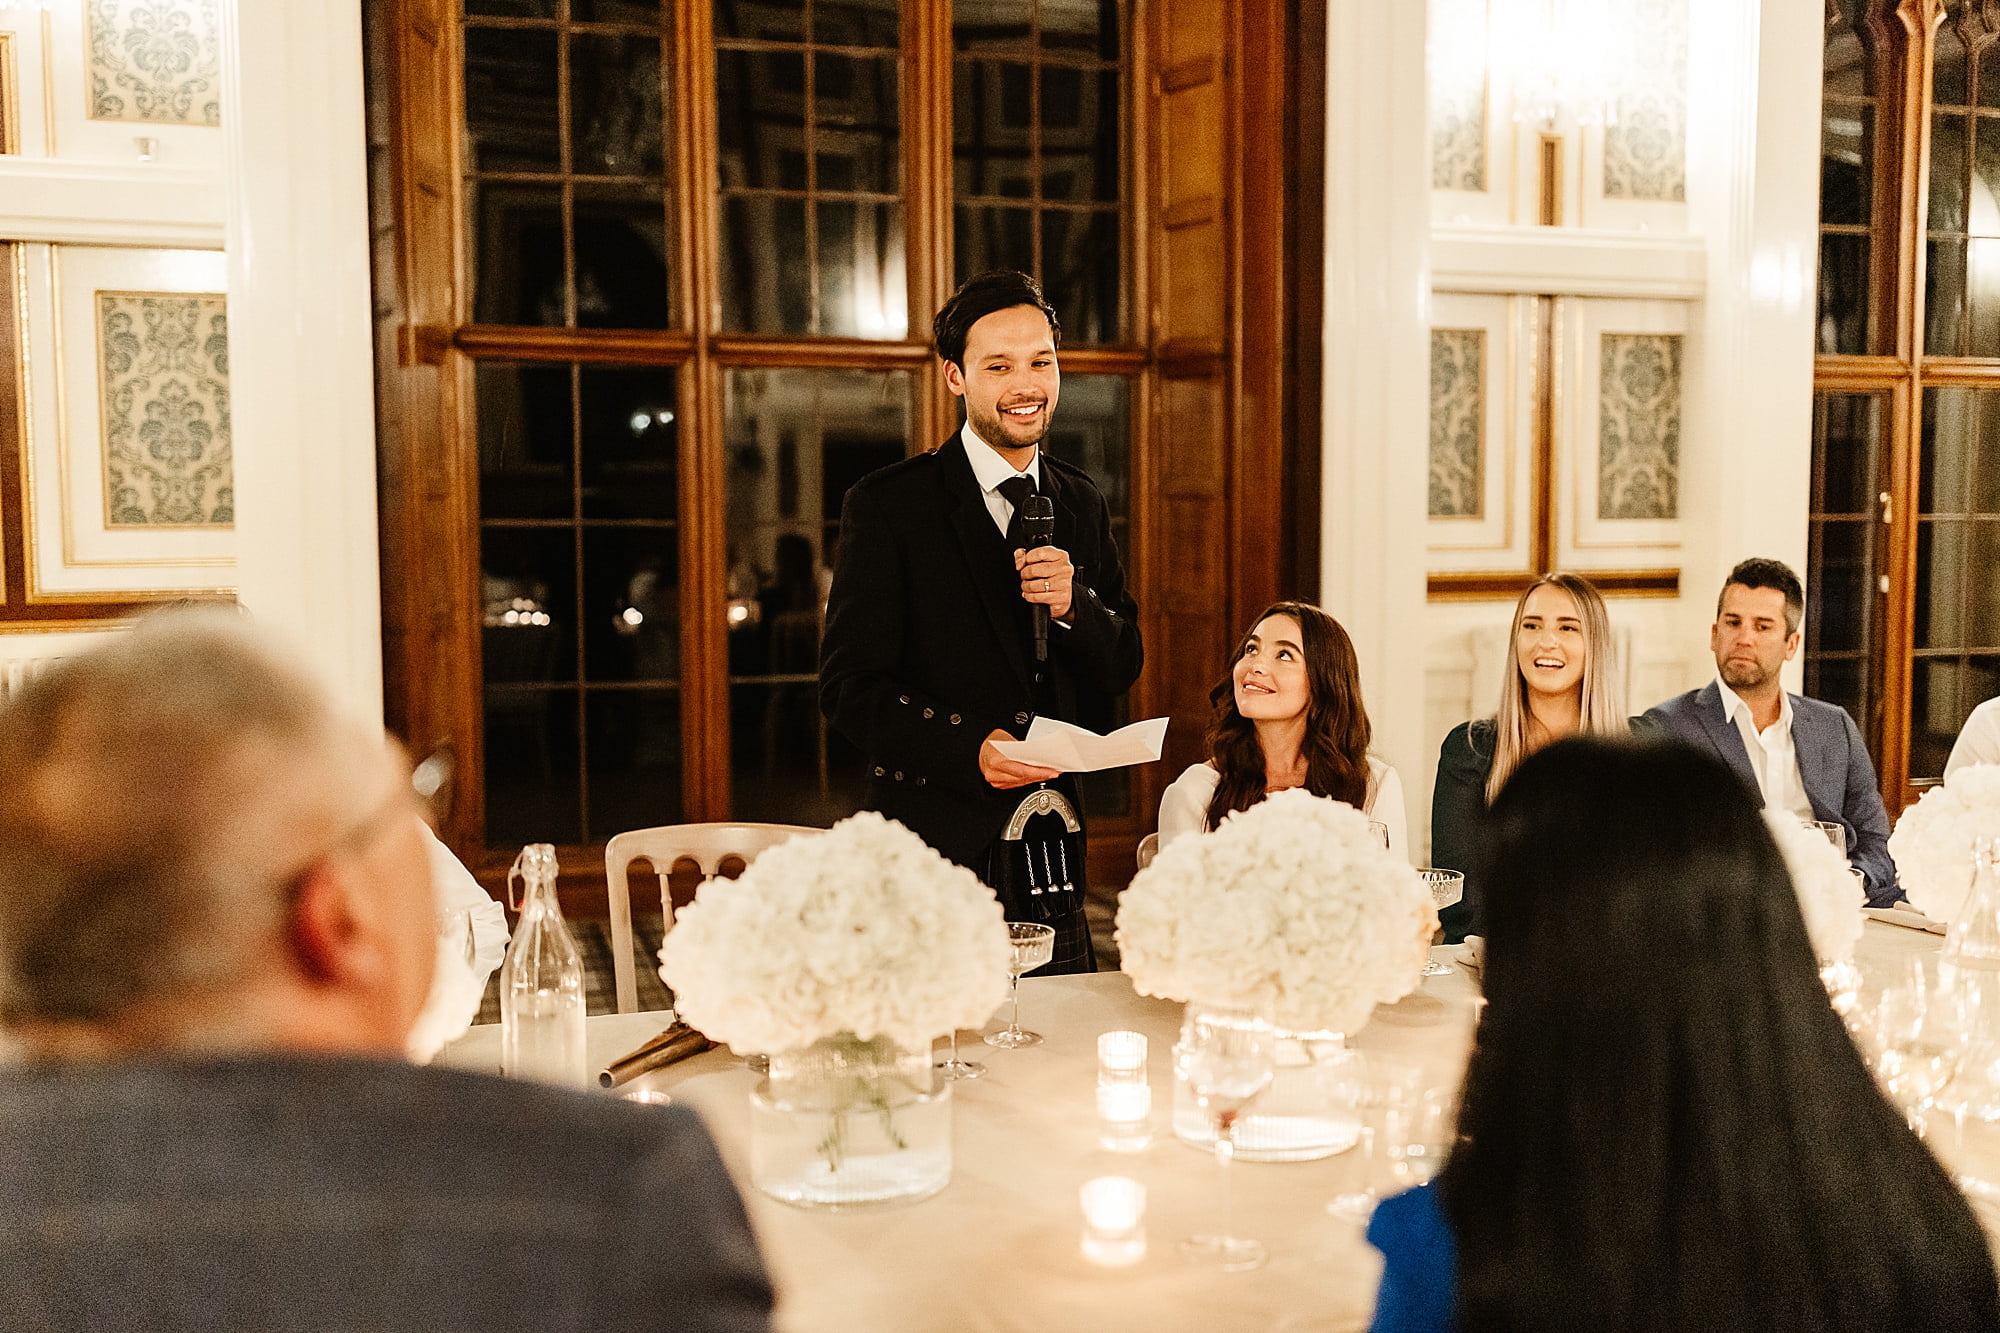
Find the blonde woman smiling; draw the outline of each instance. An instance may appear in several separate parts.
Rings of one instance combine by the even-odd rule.
[[[1228,813],[1249,808],[1272,792],[1297,787],[1350,804],[1387,828],[1390,850],[1407,855],[1403,792],[1396,770],[1367,754],[1372,732],[1361,698],[1357,658],[1346,631],[1319,606],[1284,600],[1266,609],[1242,642],[1229,671],[1211,690],[1210,759],[1187,769],[1162,795],[1158,833],[1162,845],[1181,835],[1212,830]]]
[[[1622,695],[1607,611],[1601,595],[1584,577],[1561,572],[1546,575],[1524,591],[1514,610],[1512,641],[1495,715],[1458,725],[1443,741],[1432,803],[1432,865],[1467,873],[1463,901],[1440,912],[1448,941],[1477,931],[1480,913],[1476,875],[1486,809],[1524,759],[1556,740],[1575,734],[1628,735],[1630,724]]]

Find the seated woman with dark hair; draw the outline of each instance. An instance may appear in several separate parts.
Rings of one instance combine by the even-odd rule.
[[[1396,771],[1368,753],[1372,730],[1361,697],[1358,661],[1349,636],[1334,618],[1316,605],[1283,600],[1265,609],[1245,636],[1226,674],[1211,690],[1210,759],[1187,768],[1162,795],[1158,834],[1162,845],[1181,835],[1213,830],[1227,814],[1251,807],[1272,792],[1295,787],[1348,803],[1385,828],[1388,848],[1406,857],[1404,797]]]
[[[1489,812],[1486,1005],[1463,1088],[1458,1146],[1434,1184],[1384,1200],[1367,1233],[1386,1259],[1373,1328],[1384,1329],[1792,1330],[2000,1330],[2000,1288],[1979,1225],[1948,1176],[1879,1091],[1828,1001],[1781,856],[1742,786],[1721,762],[1676,742],[1590,738],[1562,740],[1524,760]]]

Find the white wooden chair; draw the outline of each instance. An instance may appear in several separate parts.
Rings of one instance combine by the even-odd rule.
[[[628,876],[632,862],[643,859],[651,864],[659,881],[663,922],[670,928],[674,914],[669,881],[675,865],[683,859],[694,861],[705,878],[719,873],[722,862],[733,856],[748,863],[765,850],[797,835],[824,831],[813,827],[766,823],[695,823],[647,828],[620,833],[608,841],[605,855],[613,959],[618,1013],[629,1013],[637,1010],[637,989],[633,955],[633,931]]]
[[[1144,836],[1137,845],[1136,852],[1137,869],[1144,870],[1151,864],[1158,852],[1160,843],[1158,833],[1154,832]]]

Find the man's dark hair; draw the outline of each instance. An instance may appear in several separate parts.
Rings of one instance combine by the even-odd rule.
[[[1033,277],[1015,270],[993,270],[970,277],[941,308],[933,321],[933,339],[936,352],[942,360],[962,366],[967,338],[972,325],[989,314],[1019,306],[1030,306],[1040,310],[1048,324],[1053,344],[1059,349],[1062,335],[1057,315]]]
[[[1802,584],[1797,574],[1783,562],[1768,558],[1750,558],[1739,563],[1731,572],[1718,596],[1717,611],[1718,620],[1721,613],[1723,595],[1731,584],[1753,589],[1776,589],[1784,595],[1787,635],[1798,632],[1803,616],[1804,600]]]

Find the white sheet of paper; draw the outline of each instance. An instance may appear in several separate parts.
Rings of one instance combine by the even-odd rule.
[[[1161,755],[1168,718],[1162,717],[1132,723],[1108,735],[1100,735],[1066,722],[1039,716],[1034,719],[1025,740],[992,742],[1004,757],[1017,762],[1068,772],[1085,772],[1157,761]]]

